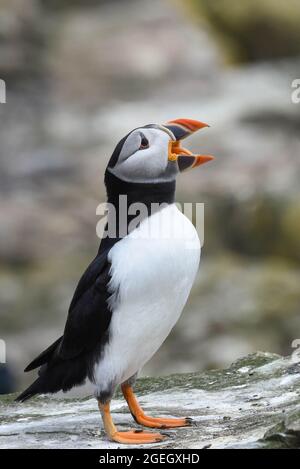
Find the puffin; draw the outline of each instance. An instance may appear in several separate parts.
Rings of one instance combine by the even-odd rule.
[[[166,436],[159,432],[139,430],[119,431],[114,424],[110,409],[110,404],[116,389],[120,386],[131,413],[137,424],[154,429],[163,429],[189,426],[193,423],[191,418],[163,418],[148,416],[143,410],[134,393],[134,384],[141,370],[163,343],[178,320],[187,301],[199,267],[201,246],[196,229],[175,203],[176,178],[182,172],[199,166],[213,159],[213,155],[197,155],[183,147],[181,141],[193,133],[209,125],[196,120],[179,118],[161,124],[150,124],[136,128],[123,137],[115,148],[106,168],[104,180],[106,188],[108,209],[106,225],[97,255],[81,277],[71,301],[63,334],[24,369],[26,373],[39,367],[38,378],[15,399],[22,402],[36,395],[67,391],[88,381],[92,383],[106,434],[111,441],[123,444],[143,444],[161,442]]]

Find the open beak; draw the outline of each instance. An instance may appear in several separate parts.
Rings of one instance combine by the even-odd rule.
[[[177,161],[180,172],[184,171],[188,169],[196,167],[214,159],[214,157],[210,155],[198,155],[194,154],[181,146],[181,140],[187,137],[196,131],[209,126],[209,125],[199,121],[188,119],[177,119],[175,120],[169,121],[165,124],[163,126],[172,132],[176,140],[171,140],[169,143],[169,152],[168,157],[169,161]]]

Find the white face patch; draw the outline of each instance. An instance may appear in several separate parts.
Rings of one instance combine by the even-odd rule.
[[[135,130],[129,135],[124,143],[118,158],[117,162],[113,168],[107,169],[120,179],[130,182],[145,183],[150,183],[170,181],[175,179],[178,171],[177,164],[173,162],[168,162],[168,153],[169,143],[171,139],[170,135],[162,129],[156,128],[140,128]],[[145,142],[149,144],[144,149],[143,145]]]

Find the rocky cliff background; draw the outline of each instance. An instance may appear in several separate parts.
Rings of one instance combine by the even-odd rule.
[[[146,367],[145,374],[164,374],[224,366],[240,356],[260,349],[282,354],[290,353],[292,341],[300,337],[300,199],[300,136],[300,106],[291,102],[291,81],[300,76],[299,2],[267,0],[238,2],[231,0],[198,1],[94,0],[83,1],[26,0],[2,0],[0,7],[0,76],[7,84],[7,103],[0,105],[0,337],[6,341],[8,366],[14,378],[14,388],[19,388],[32,378],[22,374],[23,366],[61,333],[73,291],[82,272],[94,255],[99,243],[95,230],[97,205],[104,200],[103,171],[116,142],[130,129],[141,124],[181,117],[197,118],[210,123],[211,129],[190,139],[190,146],[216,155],[216,160],[202,170],[182,176],[178,184],[178,201],[205,202],[205,241],[200,271],[189,302],[179,323],[160,351]]]

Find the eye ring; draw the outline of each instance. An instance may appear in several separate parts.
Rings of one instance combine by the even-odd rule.
[[[147,138],[146,138],[144,134],[141,133],[141,137],[140,150],[146,149],[149,148],[149,142]]]

